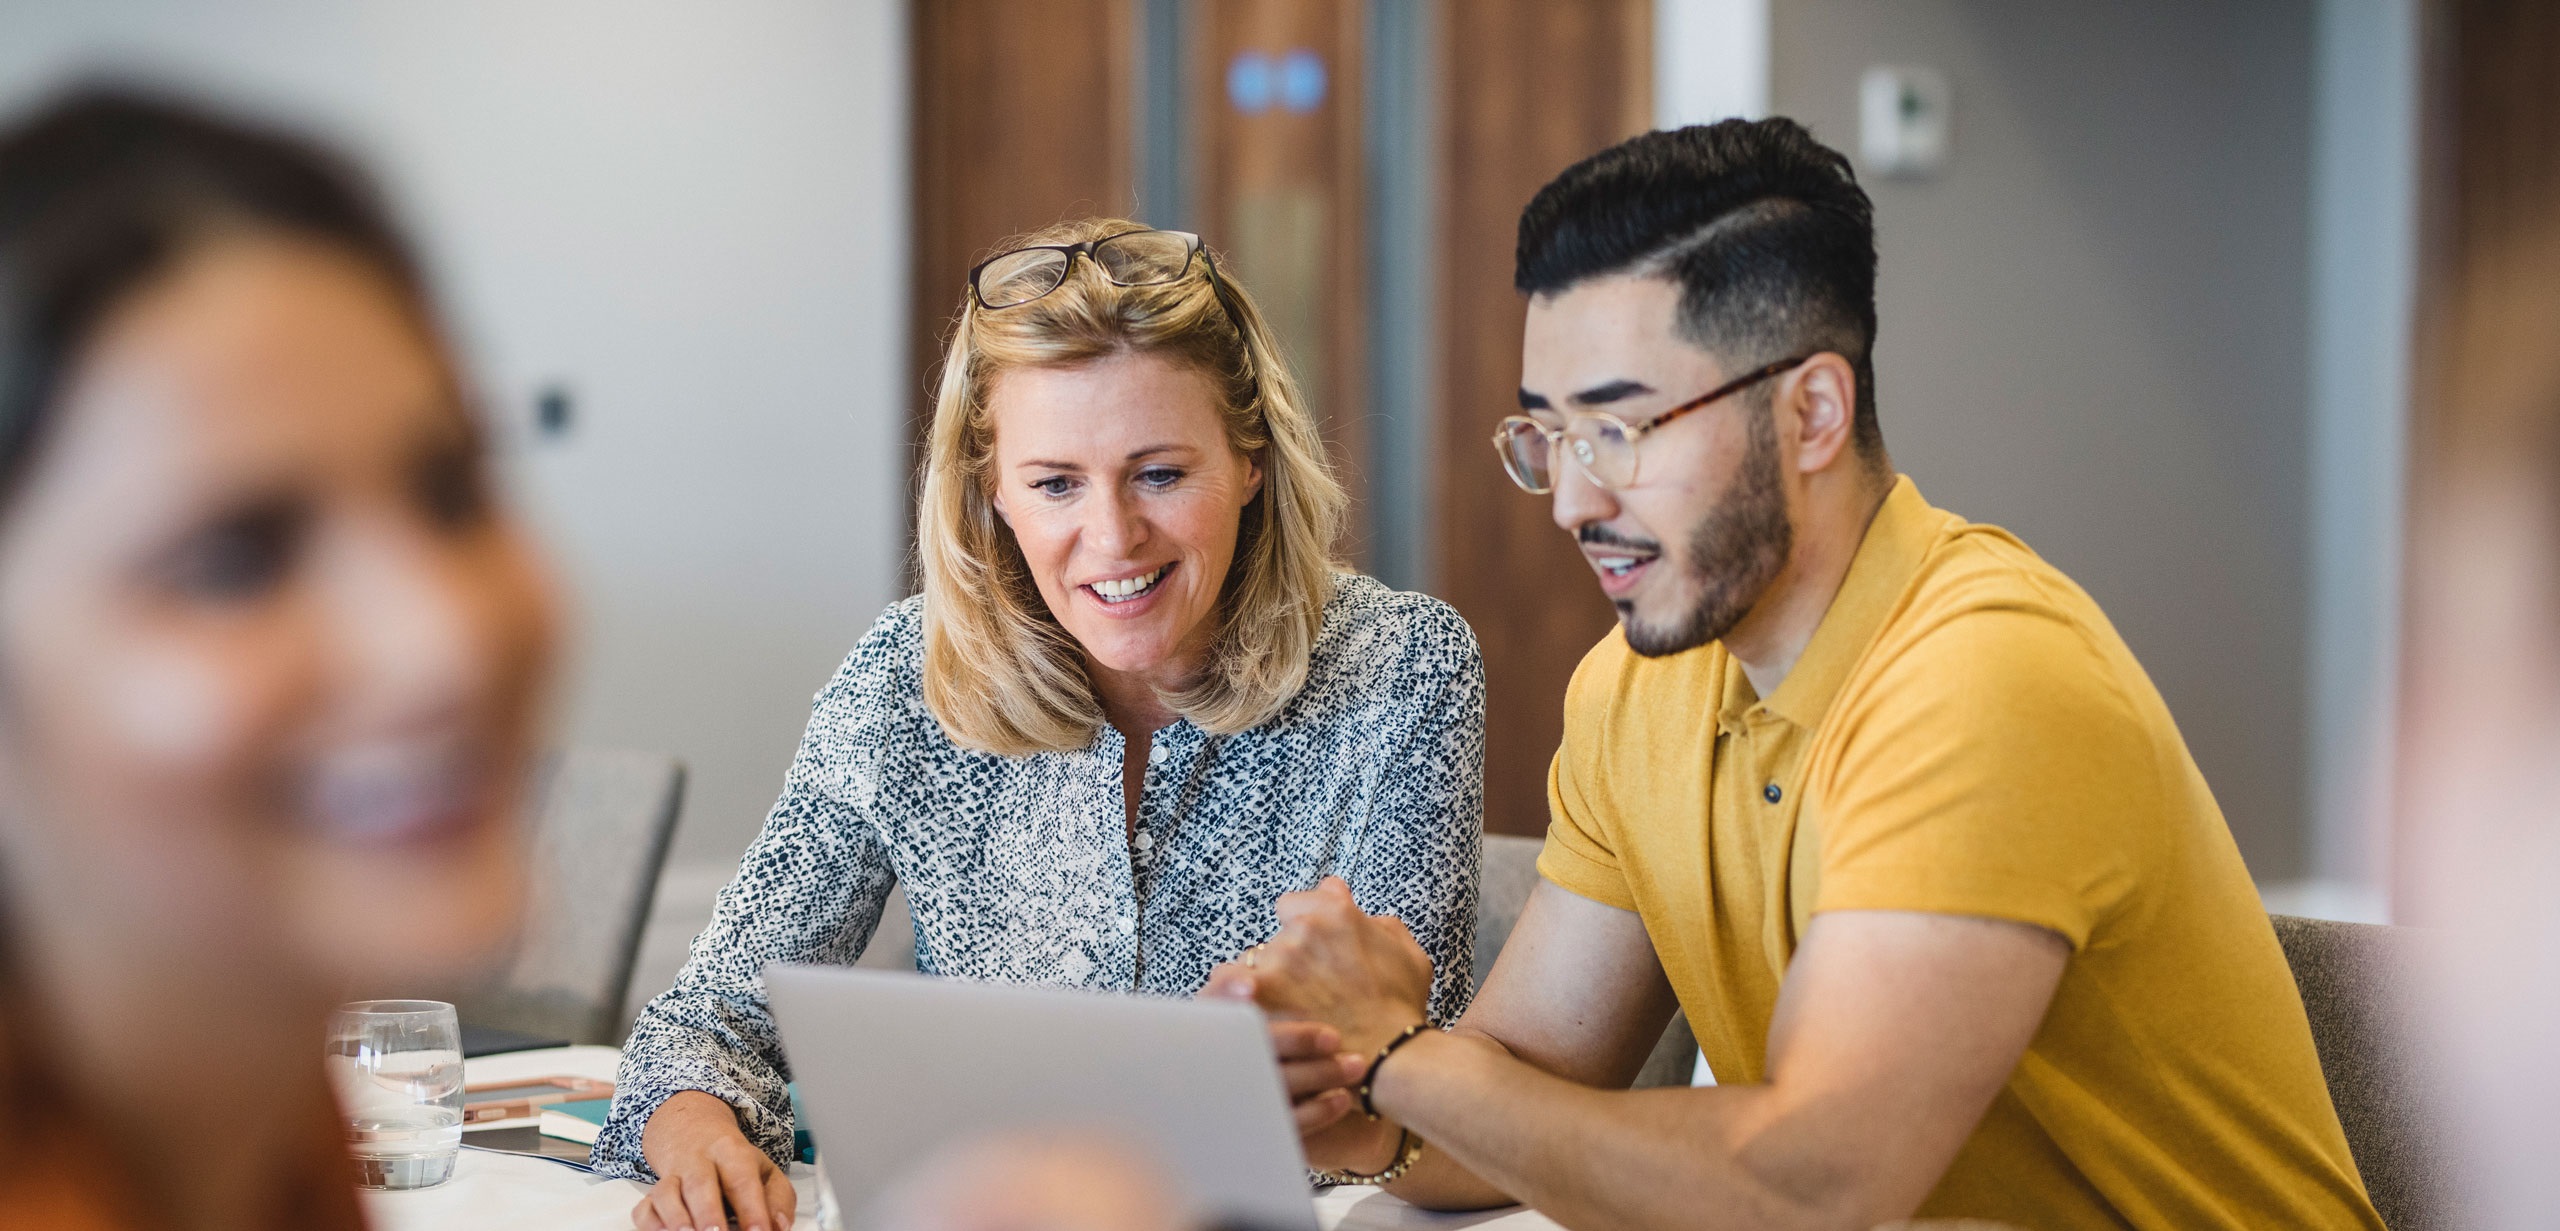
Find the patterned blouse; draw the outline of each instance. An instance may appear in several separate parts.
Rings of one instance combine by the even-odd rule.
[[[601,1173],[652,1181],[640,1149],[641,1129],[658,1104],[681,1090],[705,1091],[736,1107],[748,1138],[780,1162],[793,1142],[787,1064],[759,976],[767,961],[852,964],[868,945],[893,883],[904,883],[913,917],[917,965],[923,972],[1003,983],[1059,985],[1187,997],[1204,985],[1212,967],[1276,932],[1275,898],[1339,873],[1365,911],[1402,917],[1436,965],[1430,1015],[1444,1023],[1461,1011],[1470,983],[1482,806],[1483,676],[1473,632],[1445,603],[1344,574],[1327,609],[1303,690],[1262,727],[1216,737],[1181,719],[1153,734],[1134,837],[1127,830],[1122,737],[1106,724],[1086,750],[1005,758],[952,744],[922,699],[921,597],[891,606],[820,694],[782,794],[670,990],[645,1006],[625,1047],[614,1105],[592,1155]]]

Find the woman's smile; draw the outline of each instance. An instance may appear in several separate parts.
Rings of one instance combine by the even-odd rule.
[[[462,739],[432,737],[375,744],[334,753],[308,777],[303,804],[311,827],[326,840],[371,845],[431,844],[469,835],[492,823],[504,823],[507,794],[490,771],[491,756]]]
[[[1163,580],[1176,566],[1176,562],[1169,562],[1145,571],[1086,583],[1078,588],[1110,609],[1114,615],[1135,614],[1130,605],[1144,606],[1144,601],[1159,592]]]

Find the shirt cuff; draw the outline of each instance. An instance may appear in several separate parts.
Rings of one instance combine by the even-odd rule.
[[[2088,943],[2096,923],[2093,914],[2077,892],[2050,879],[2004,873],[1991,869],[1899,864],[1862,867],[1854,871],[1824,870],[1811,914],[1855,910],[1900,911],[1995,919],[2029,925],[2061,935],[2076,952]]]
[[[1551,835],[1544,845],[1537,862],[1537,868],[1542,878],[1582,897],[1620,910],[1633,911],[1637,908],[1622,871],[1614,864],[1601,861],[1572,848]]]
[[[779,1112],[717,1064],[697,1058],[651,1062],[645,1072],[635,1073],[626,1068],[618,1080],[613,1106],[591,1152],[591,1164],[599,1174],[650,1182],[659,1179],[648,1165],[641,1149],[646,1122],[666,1100],[681,1092],[698,1091],[719,1099],[733,1108],[745,1137],[778,1164],[787,1167],[793,1157],[794,1123],[787,1109]]]

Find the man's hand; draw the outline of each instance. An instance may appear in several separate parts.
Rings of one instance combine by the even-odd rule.
[[[1301,1136],[1312,1136],[1340,1122],[1355,1106],[1348,1087],[1357,1082],[1366,1066],[1366,1056],[1340,1051],[1340,1034],[1334,1027],[1319,1022],[1275,1020],[1268,1025],[1272,1044]]]
[[[683,1091],[661,1102],[642,1129],[643,1155],[661,1178],[632,1213],[636,1231],[680,1231],[728,1227],[733,1216],[740,1231],[785,1231],[795,1217],[796,1193],[786,1174],[745,1137],[729,1104],[700,1091]]]
[[[1270,1035],[1307,1158],[1314,1167],[1373,1173],[1392,1163],[1397,1138],[1393,1126],[1373,1122],[1358,1113],[1350,1088],[1365,1074],[1368,1056],[1339,1050],[1339,1032],[1324,1023],[1276,1019],[1270,1023]]]
[[[1344,881],[1329,877],[1313,889],[1280,897],[1276,908],[1283,927],[1272,940],[1215,969],[1201,995],[1256,1001],[1273,1019],[1270,1034],[1310,1163],[1320,1168],[1374,1172],[1391,1163],[1398,1133],[1393,1125],[1359,1116],[1349,1088],[1362,1079],[1371,1055],[1388,1040],[1424,1018],[1433,974],[1430,960],[1399,919],[1363,915]]]
[[[1433,975],[1431,960],[1399,919],[1362,914],[1346,882],[1330,876],[1308,891],[1283,895],[1276,904],[1281,927],[1273,939],[1214,969],[1204,994],[1254,1000],[1275,1017],[1328,1023],[1338,1031],[1341,1049],[1366,1057],[1411,1025],[1424,1021]]]

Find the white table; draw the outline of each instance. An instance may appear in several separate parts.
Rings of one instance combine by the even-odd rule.
[[[603,1178],[540,1159],[464,1150],[452,1181],[428,1190],[364,1193],[365,1209],[376,1231],[539,1231],[628,1231],[631,1211],[646,1192],[643,1186],[631,1181]],[[1327,1231],[1370,1231],[1483,1227],[1506,1231],[1554,1231],[1555,1224],[1535,1212],[1515,1208],[1470,1214],[1438,1214],[1418,1209],[1380,1190],[1354,1187],[1330,1190],[1314,1198],[1320,1224]],[[471,1083],[518,1081],[547,1075],[570,1075],[612,1080],[620,1057],[614,1048],[587,1046],[504,1054],[468,1061],[466,1080]],[[797,1229],[814,1229],[817,1204],[813,1168],[795,1162],[789,1174],[799,1193]]]

